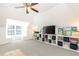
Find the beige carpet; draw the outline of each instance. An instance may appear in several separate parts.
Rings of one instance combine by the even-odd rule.
[[[13,51],[6,52],[3,54],[1,55],[4,56],[24,56],[24,53],[19,49],[15,49],[17,50],[11,50]]]
[[[54,46],[49,45],[42,42],[41,42],[34,40],[26,40],[22,41],[17,41],[9,43],[4,45],[0,45],[0,56],[3,56],[1,55],[6,56],[79,56],[79,53],[71,51],[64,49]]]

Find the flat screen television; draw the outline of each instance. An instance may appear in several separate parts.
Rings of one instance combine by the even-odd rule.
[[[55,25],[51,26],[44,26],[43,29],[43,34],[55,34]]]

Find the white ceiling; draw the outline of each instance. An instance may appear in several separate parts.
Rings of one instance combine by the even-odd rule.
[[[52,3],[40,3],[38,5],[33,6],[35,9],[39,10],[40,14],[41,12],[44,12],[56,6],[59,5],[58,3],[54,3],[52,4]],[[22,4],[21,3],[10,3],[8,4],[8,3],[0,3],[0,7],[12,7],[13,8],[18,6],[22,6]],[[35,13],[32,10],[31,13]],[[21,9],[21,8],[18,8],[18,9]],[[23,9],[23,8],[22,8]],[[24,11],[24,10],[23,10]]]
[[[39,10],[39,13],[42,13],[48,11],[48,10],[52,9],[58,6],[60,8],[59,5],[63,5],[62,7],[64,7],[65,4],[70,10],[73,11],[73,12],[76,16],[79,16],[79,3],[70,3],[70,4],[67,4],[67,3],[40,3],[38,5],[33,6],[35,9]],[[0,3],[0,15],[2,15],[2,16],[0,16],[1,18],[0,19],[3,17],[4,18],[5,16],[3,16],[5,13],[7,17],[7,15],[6,12],[10,14],[9,16],[12,15],[13,17],[15,17],[15,15],[22,16],[24,17],[25,16],[26,17],[27,15],[25,15],[25,10],[23,8],[15,8],[15,7],[22,5],[21,3]],[[30,16],[31,14],[38,14],[32,11],[30,12]],[[3,20],[2,21],[4,22]],[[65,10],[63,9],[63,10]],[[59,12],[59,10],[58,11]],[[3,11],[3,12],[2,12]],[[2,15],[3,14],[3,15]],[[0,20],[1,21],[1,20]]]
[[[39,10],[39,12],[44,12],[50,9],[55,7],[56,6],[60,4],[52,3],[54,4],[50,3],[43,3],[39,4],[35,6],[33,6]]]
[[[61,3],[39,3],[38,5],[33,6],[35,9],[39,10],[40,14],[41,12],[44,12],[50,9],[56,7],[57,5],[60,5]],[[70,7],[75,13],[79,14],[79,3],[69,3],[69,4],[65,3],[68,7]],[[0,3],[0,7],[12,7],[13,8],[22,5],[21,3]],[[23,11],[25,11],[22,9]],[[34,13],[34,12],[32,11]],[[62,3],[63,4],[63,3]],[[20,9],[20,8],[19,8]]]
[[[79,16],[79,3],[67,3],[66,5],[73,10],[74,13],[78,16]]]

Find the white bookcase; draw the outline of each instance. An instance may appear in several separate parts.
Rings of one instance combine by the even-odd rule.
[[[76,50],[70,48],[70,41],[69,42],[65,42],[63,39],[65,37],[68,37],[69,39],[69,41],[71,37],[72,38],[76,39],[77,38],[79,40],[79,37],[77,36],[68,36],[62,35],[58,35],[58,33],[56,31],[56,34],[46,34],[38,33],[34,33],[33,36],[34,38],[32,39],[39,41],[39,42],[43,42],[43,43],[47,44],[61,48],[72,51],[77,52],[79,52],[79,42],[78,43],[78,49]],[[59,41],[61,41],[63,46],[59,46],[58,44],[58,40]],[[53,35],[55,38],[56,39],[52,39]],[[59,37],[63,38],[60,40],[59,39]],[[47,37],[48,38],[45,37],[46,35]],[[55,30],[57,31],[57,29]],[[40,36],[41,34],[41,38]]]

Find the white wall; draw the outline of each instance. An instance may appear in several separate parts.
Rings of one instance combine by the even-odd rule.
[[[0,4],[0,27],[4,27],[5,29],[6,20],[7,18],[14,19],[26,22],[29,22],[30,23],[28,29],[28,36],[24,39],[28,39],[26,38],[30,39],[32,36],[31,26],[34,24],[37,26],[39,27],[37,28],[41,28],[43,26],[50,25],[65,26],[74,25],[79,26],[78,22],[79,24],[79,19],[77,13],[76,15],[77,11],[76,11],[71,8],[72,7],[66,4],[59,4],[54,7],[53,7],[48,10],[44,12],[41,10],[42,12],[43,13],[39,12],[40,13],[35,15],[31,14],[25,14],[25,10],[23,8],[21,9],[13,8],[17,6],[14,4]],[[6,32],[4,31],[3,31],[4,33]],[[43,8],[42,5],[41,7]]]
[[[3,44],[7,42],[5,39],[6,37],[5,38],[6,34],[5,35],[6,31],[5,28],[6,30],[5,22],[6,24],[4,13],[6,12],[4,11],[2,6],[0,6],[0,44]]]
[[[31,14],[25,14],[25,10],[23,9],[16,9],[15,6],[16,8],[15,4],[9,4],[5,3],[7,4],[0,4],[0,23],[1,29],[3,26],[5,31],[6,24],[7,17],[8,18],[22,21],[27,22],[29,23],[28,30],[27,36],[28,35],[25,39],[31,39],[32,38],[32,34],[31,27],[33,23],[33,15]],[[6,32],[4,31],[1,33],[5,33]],[[4,36],[4,35],[5,34],[1,35]]]
[[[29,14],[25,14],[25,10],[24,9],[20,9],[14,8],[15,6],[10,5],[12,6],[8,5],[8,6],[4,8],[8,10],[5,11],[8,13],[4,14],[8,16],[5,18],[15,19],[16,20],[20,20],[26,22],[30,23],[29,24],[28,29],[28,34],[27,32],[28,36],[24,39],[28,39],[26,38],[30,39],[32,35],[31,27],[33,23],[33,15]]]
[[[53,7],[47,11],[43,13],[39,13],[39,15],[34,17],[34,22],[36,26],[37,24],[38,28],[39,28],[43,26],[50,25],[64,26],[68,26],[75,25],[73,26],[77,25],[76,22],[78,23],[79,21],[77,18],[76,20],[77,17],[74,10],[72,8],[65,4],[62,4],[58,5],[54,7]],[[74,23],[74,21],[75,21],[75,22]]]

